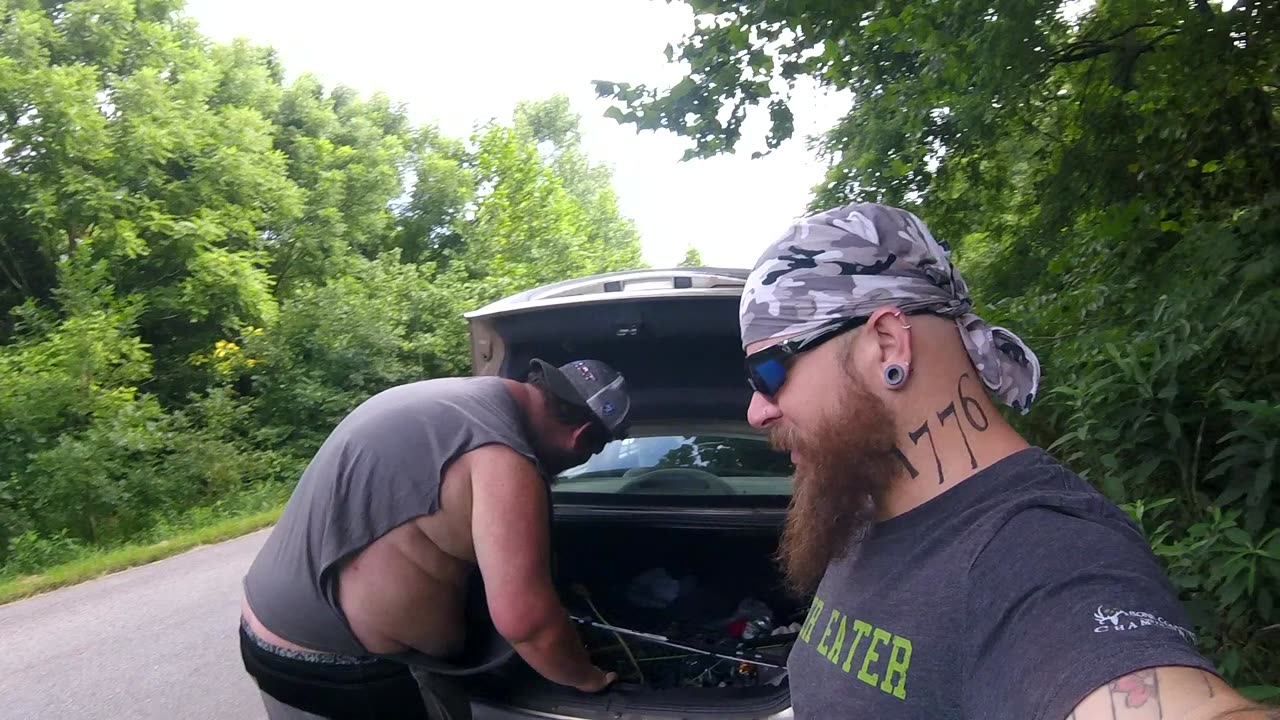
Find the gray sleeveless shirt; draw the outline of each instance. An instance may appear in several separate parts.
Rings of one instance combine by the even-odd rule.
[[[395,527],[440,509],[440,488],[444,470],[457,456],[486,444],[503,444],[537,462],[521,424],[518,406],[500,378],[490,377],[432,379],[394,387],[375,395],[356,408],[330,434],[304,472],[279,521],[243,579],[247,601],[258,619],[274,633],[301,646],[340,654],[362,656],[370,654],[354,636],[338,603],[336,581],[340,564]]]

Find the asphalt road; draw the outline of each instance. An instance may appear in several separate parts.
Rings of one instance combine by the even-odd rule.
[[[105,719],[263,720],[266,716],[256,688],[240,663],[237,634],[240,580],[266,536],[266,529],[226,543],[199,548],[169,559],[0,607],[0,720]]]

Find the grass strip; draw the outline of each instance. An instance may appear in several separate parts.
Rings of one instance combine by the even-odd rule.
[[[127,545],[109,550],[91,551],[88,555],[53,567],[39,574],[0,578],[0,605],[55,589],[72,585],[111,573],[163,559],[199,546],[232,539],[273,524],[283,510],[283,505],[248,515],[219,520],[203,527],[180,532],[171,538],[156,543]]]

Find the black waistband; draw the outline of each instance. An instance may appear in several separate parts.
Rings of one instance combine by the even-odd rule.
[[[367,718],[388,718],[394,720],[426,720],[428,716],[418,684],[406,666],[393,661],[374,658],[367,662],[348,664],[318,663],[281,655],[256,643],[243,625],[240,630],[241,655],[246,670],[256,681],[261,690],[287,705],[334,720],[363,720]]]
[[[356,656],[316,651],[303,651],[276,645],[261,637],[254,631],[246,618],[242,617],[240,625],[242,633],[256,646],[265,651],[281,657],[315,664],[334,665],[355,665],[376,662],[378,658],[371,656]]]

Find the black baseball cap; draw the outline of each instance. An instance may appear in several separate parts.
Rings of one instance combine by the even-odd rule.
[[[625,379],[620,373],[605,363],[597,360],[575,360],[558,367],[536,358],[530,362],[530,369],[540,372],[546,379],[548,388],[558,399],[588,409],[614,440],[626,438],[629,428],[629,413],[631,404]]]

